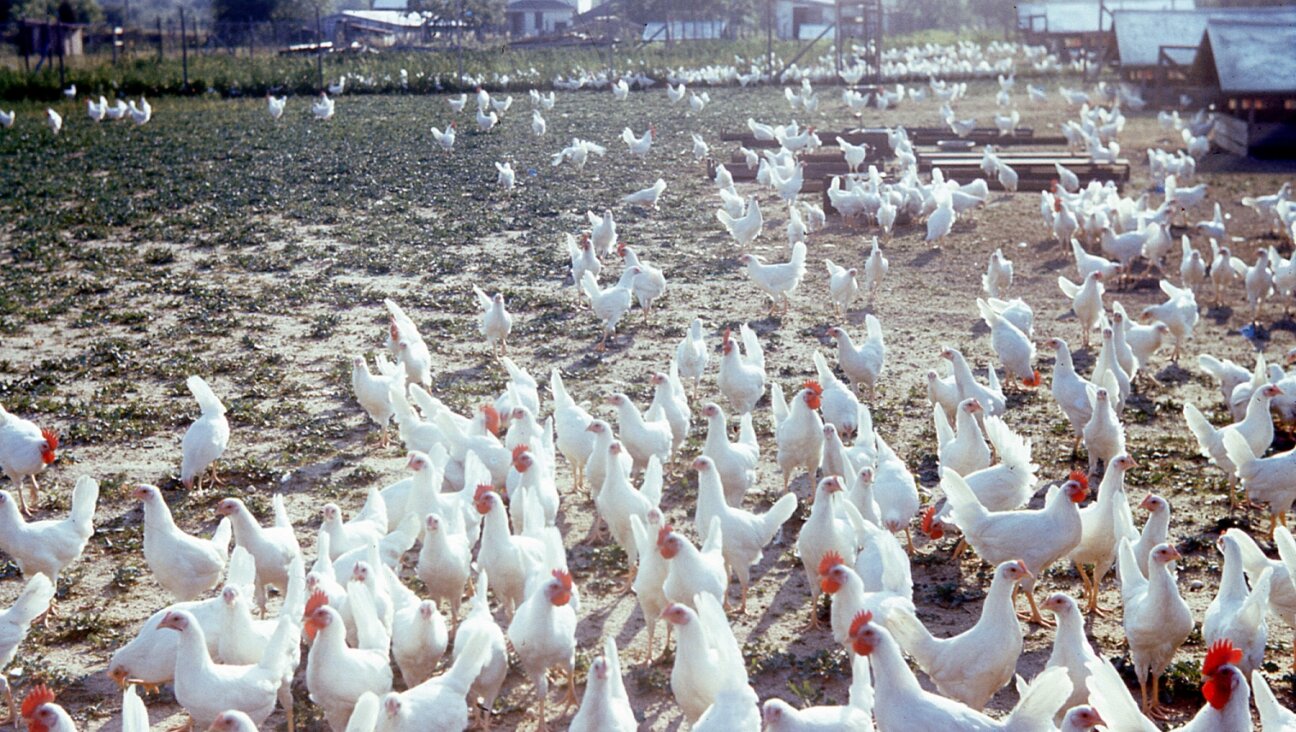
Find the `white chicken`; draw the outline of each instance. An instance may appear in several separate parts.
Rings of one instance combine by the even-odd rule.
[[[823,458],[824,439],[822,419],[819,414],[823,389],[817,381],[807,381],[790,402],[784,400],[782,388],[776,383],[771,387],[771,397],[773,416],[772,424],[777,445],[776,460],[780,467],[783,478],[783,491],[787,493],[792,477],[798,469],[805,469],[812,482]]]
[[[1022,648],[1022,632],[1013,608],[1013,595],[1018,584],[1032,575],[1021,561],[1005,561],[997,567],[977,623],[959,635],[944,639],[936,639],[912,613],[898,612],[889,616],[888,623],[900,644],[930,677],[941,693],[974,709],[981,709],[999,689],[1012,681]]]
[[[507,339],[511,332],[513,317],[506,309],[503,294],[498,292],[493,296],[489,296],[474,284],[473,289],[478,305],[482,310],[479,321],[479,330],[486,339],[494,354],[501,355],[507,354]]]
[[[577,617],[571,603],[573,586],[570,574],[563,570],[554,570],[551,579],[537,584],[515,613],[506,633],[520,660],[524,672],[534,684],[539,701],[539,727],[547,727],[548,672],[551,668],[558,667],[565,672],[567,679],[567,702],[569,706],[576,703],[575,680],[576,633]]]
[[[797,500],[795,494],[784,494],[766,513],[758,515],[730,505],[726,501],[718,470],[712,460],[704,456],[693,461],[693,469],[698,472],[698,499],[695,515],[695,522],[700,536],[710,526],[713,518],[719,517],[724,539],[721,552],[729,573],[736,575],[740,586],[740,600],[737,613],[745,614],[748,589],[750,583],[750,566],[762,560],[764,547],[772,541],[783,525],[796,510]],[[727,592],[723,603],[728,606]]]
[[[182,441],[182,451],[181,480],[187,488],[193,488],[196,477],[198,490],[202,489],[202,476],[210,467],[212,484],[220,484],[214,464],[228,448],[230,429],[225,413],[225,407],[204,380],[197,376],[189,376],[186,384],[201,408],[202,414],[187,430]]]
[[[765,393],[765,361],[763,349],[754,331],[745,323],[740,326],[742,349],[733,341],[730,330],[726,329],[722,345],[722,355],[717,378],[717,386],[722,395],[726,398],[736,414],[743,415],[752,412]]]
[[[595,349],[599,351],[605,350],[608,337],[615,333],[617,325],[631,307],[632,287],[634,280],[641,272],[638,267],[628,267],[623,272],[618,282],[612,288],[600,289],[592,273],[588,271],[584,272],[580,284],[582,291],[590,300],[591,308],[596,316],[603,321],[603,336]]]
[[[782,304],[782,312],[786,314],[790,308],[789,294],[796,289],[805,274],[805,262],[807,251],[805,242],[797,242],[792,248],[791,256],[788,262],[767,264],[758,255],[743,253],[738,260],[746,266],[748,274],[753,283],[770,298],[770,314],[774,315]]]
[[[30,477],[32,485],[30,494],[32,510],[37,508],[39,486],[35,477],[56,460],[59,436],[53,429],[39,427],[34,423],[10,413],[0,404],[0,469],[11,481],[19,500],[19,507],[24,514],[28,513],[23,491],[25,481]]]
[[[221,519],[210,540],[204,540],[187,534],[176,525],[171,512],[158,488],[150,485],[138,485],[131,495],[142,502],[144,510],[144,534],[143,549],[145,558],[157,582],[178,601],[196,600],[217,584],[223,575],[228,558],[232,528],[229,519]]]
[[[21,592],[10,607],[0,613],[0,662],[6,666],[13,661],[21,644],[25,639],[33,621],[40,616],[46,613],[55,594],[55,587],[49,578],[42,574],[33,574],[27,581]],[[3,690],[10,714],[10,721],[15,723],[19,717],[7,676],[0,674],[0,686]]]
[[[255,601],[264,615],[267,599],[267,587],[271,586],[286,593],[288,582],[288,569],[293,560],[301,557],[301,551],[281,495],[276,493],[273,498],[273,525],[268,528],[261,527],[241,499],[227,497],[218,504],[217,511],[219,515],[230,517],[236,546],[242,547],[252,555],[256,564]]]
[[[88,476],[80,476],[72,491],[71,509],[66,519],[26,522],[8,491],[0,491],[0,549],[16,563],[23,575],[29,578],[35,574],[43,574],[56,583],[63,569],[80,557],[94,531],[93,520],[99,493],[99,483]]]
[[[827,334],[836,339],[838,346],[838,362],[856,390],[863,384],[865,398],[872,401],[876,394],[876,387],[884,366],[886,350],[880,321],[870,313],[865,316],[866,338],[857,346],[843,327],[836,326],[829,329]]]

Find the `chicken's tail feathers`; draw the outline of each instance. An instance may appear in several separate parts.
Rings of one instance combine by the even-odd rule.
[[[474,284],[472,288],[478,304],[482,309],[487,310],[491,308],[492,304],[492,299],[481,288]]]
[[[1005,721],[1006,729],[1049,727],[1059,708],[1069,696],[1073,688],[1067,669],[1060,667],[1054,667],[1041,672],[1024,690],[1021,699]]]
[[[251,587],[255,581],[255,560],[247,549],[241,546],[235,546],[228,561],[226,571],[225,584],[243,589]],[[321,530],[320,538],[324,540],[324,544],[317,544],[317,548],[320,553],[321,561],[328,562],[328,542],[327,533]]]
[[[730,234],[732,234],[735,221],[733,217],[729,215],[727,211],[722,208],[716,211],[717,220],[723,225]]]
[[[223,404],[210,387],[200,376],[192,375],[186,381],[186,385],[200,406],[203,415],[223,414],[225,410]]]
[[[573,400],[566,389],[559,370],[556,368],[552,368],[550,378],[550,388],[556,404],[559,408],[574,404]]]
[[[740,421],[739,442],[754,447],[758,447],[758,442],[754,427],[752,414],[749,411],[741,416]]]
[[[1089,701],[1110,729],[1139,730],[1156,729],[1143,716],[1120,675],[1110,661],[1100,658],[1086,662],[1085,667],[1090,675],[1087,681]]]
[[[1002,463],[1013,465],[1025,465],[1031,462],[1031,446],[1030,441],[1012,430],[1000,417],[985,417],[984,423],[986,435],[999,455]]]
[[[938,448],[955,439],[956,435],[942,406],[938,403],[933,405],[933,418]]]
[[[1064,276],[1059,275],[1057,281],[1060,288],[1064,295],[1069,298],[1074,299],[1080,288],[1080,286],[1072,282]]]
[[[772,422],[774,430],[777,431],[779,425],[787,418],[789,410],[781,385],[775,381],[771,385],[771,398]]]
[[[230,549],[230,541],[232,537],[232,526],[229,517],[223,517],[217,526],[210,540],[211,543],[221,557],[223,561],[228,561]]]
[[[297,650],[297,643],[302,631],[298,624],[301,616],[288,613],[281,613],[277,625],[266,645],[264,653],[257,666],[266,671],[271,678],[279,679],[291,672],[293,663],[293,652]]]
[[[892,634],[899,645],[913,657],[920,667],[928,667],[935,652],[933,648],[936,641],[928,630],[911,610],[904,608],[892,613],[888,616],[887,628]]]
[[[1123,602],[1142,594],[1148,583],[1141,570],[1136,559],[1132,543],[1128,537],[1123,537],[1119,540],[1117,563],[1117,570],[1121,585],[1121,593]]]
[[[1207,447],[1210,442],[1210,438],[1213,431],[1213,427],[1197,407],[1191,403],[1184,403],[1183,414],[1187,425],[1197,440],[1203,456],[1212,458]],[[1227,439],[1224,444],[1227,446]]]
[[[586,271],[582,273],[580,283],[580,288],[583,293],[592,300],[598,296],[599,292],[598,285],[596,280],[591,272]]]
[[[376,728],[381,710],[381,704],[378,696],[373,691],[365,691],[357,700],[345,728],[344,732],[367,732]],[[390,692],[393,696],[397,692]]]
[[[641,486],[641,493],[655,508],[660,505],[664,484],[664,472],[661,460],[656,454],[649,458]]]
[[[24,626],[28,625],[47,610],[55,594],[55,585],[48,576],[37,572],[30,577],[12,608],[8,611],[10,615],[10,621],[17,625]]]
[[[1001,317],[983,298],[977,298],[977,306],[980,314],[987,327],[993,328],[994,324]]]
[[[1255,704],[1261,723],[1261,729],[1281,729],[1286,710],[1279,703],[1263,674],[1261,668],[1252,671],[1252,688]]]
[[[797,267],[803,267],[807,256],[807,247],[803,241],[798,241],[793,247],[791,259],[791,263]]]
[[[827,384],[835,378],[831,368],[822,354],[818,351],[812,352],[812,360],[816,370],[817,378],[821,384]]]
[[[869,661],[867,656],[852,653],[852,680],[849,690],[849,705],[863,711],[866,715],[871,715],[875,705],[875,694],[873,686]]]
[[[293,615],[299,617],[303,615],[308,601],[306,582],[306,576],[304,560],[301,556],[297,556],[292,559],[288,569],[288,579],[282,613]]]
[[[1273,570],[1267,567],[1261,574],[1258,580],[1252,583],[1251,591],[1238,613],[1240,620],[1251,627],[1258,627],[1263,622],[1269,603],[1269,599],[1271,591]]]
[[[789,518],[795,513],[798,503],[797,496],[790,492],[782,496],[761,518],[761,542],[763,546],[770,542]]]
[[[764,372],[765,365],[765,358],[763,348],[755,332],[744,322],[740,327],[740,335],[743,345],[744,353],[746,360],[753,363]]]
[[[292,524],[285,506],[283,494],[275,493],[272,498],[273,519],[275,527],[292,529]]]
[[[965,479],[954,470],[945,467],[941,471],[941,487],[947,497],[951,510],[952,519],[963,528],[967,527],[972,519],[983,516],[989,512],[980,502]]]
[[[73,490],[70,515],[70,519],[77,528],[80,536],[89,537],[93,532],[93,519],[100,491],[100,485],[94,478],[82,475],[77,481]]]
[[[129,684],[123,693],[122,702],[122,708],[121,731],[126,732],[136,732],[150,729],[147,709],[143,701],[137,694],[135,684]]]
[[[714,552],[719,553],[723,545],[722,526],[720,516],[713,516],[710,523],[700,551],[703,553]]]
[[[488,648],[492,638],[486,633],[472,633],[468,639],[463,652],[456,655],[450,669],[440,677],[440,684],[451,691],[453,696],[459,698],[466,696],[472,684],[476,679],[481,670],[492,658]]]

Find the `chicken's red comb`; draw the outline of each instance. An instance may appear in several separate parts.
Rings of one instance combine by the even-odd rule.
[[[321,590],[316,590],[309,598],[305,608],[305,616],[308,617],[321,607],[328,605],[328,596]]]
[[[836,566],[844,563],[843,557],[836,551],[829,551],[822,556],[818,568],[819,575],[826,575]]]
[[[552,575],[560,584],[564,590],[570,591],[573,587],[573,583],[571,575],[568,571],[560,569],[554,569]]]
[[[671,524],[666,524],[659,529],[657,541],[657,545],[660,546],[664,544],[668,536],[673,532],[673,528]]]
[[[57,432],[51,428],[42,428],[41,433],[50,451],[55,450],[59,447],[59,436]]]
[[[624,257],[626,250],[626,246],[624,242],[618,243],[617,251],[618,255]]]
[[[499,413],[492,404],[485,404],[479,409],[484,415],[485,425],[486,429],[492,434],[498,434],[501,422],[501,418]]]
[[[1078,483],[1087,490],[1089,489],[1089,484],[1086,472],[1081,470],[1072,470],[1068,475],[1067,479]]]
[[[933,525],[936,511],[936,507],[933,503],[924,511],[921,523],[921,528],[924,533],[930,535]]]
[[[44,684],[39,684],[30,690],[22,702],[21,707],[21,714],[24,719],[30,719],[39,707],[45,704],[54,702],[56,698],[56,694]]]
[[[823,392],[823,388],[816,380],[808,380],[803,384],[803,388],[808,389],[816,395],[821,396]]]
[[[726,328],[724,332],[724,336],[723,338],[725,342],[731,340],[731,328]]]
[[[493,486],[490,484],[480,484],[475,488],[474,501],[481,500],[485,494],[493,490]]]
[[[529,450],[529,446],[525,444],[519,444],[512,449],[511,458],[514,464],[516,464],[520,456],[527,453]]]
[[[863,626],[871,622],[873,618],[872,612],[868,610],[861,610],[852,620],[849,630],[849,635],[854,636],[861,630]]]
[[[1234,647],[1228,639],[1222,639],[1217,641],[1210,646],[1203,662],[1201,673],[1202,677],[1209,677],[1216,673],[1220,667],[1227,664],[1232,665],[1238,664],[1242,658],[1242,651]]]

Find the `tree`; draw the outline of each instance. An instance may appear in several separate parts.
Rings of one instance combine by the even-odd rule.
[[[105,15],[97,0],[26,0],[17,5],[13,11],[14,15],[20,18],[36,19],[55,18],[64,23],[92,23],[101,21]]]

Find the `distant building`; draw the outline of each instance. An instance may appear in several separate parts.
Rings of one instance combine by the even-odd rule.
[[[1017,5],[1017,31],[1027,42],[1046,46],[1058,53],[1077,52],[1083,50],[1104,49],[1109,45],[1114,13],[1120,10],[1142,10],[1149,11],[1195,9],[1195,0],[1065,0],[1060,2],[1032,2]]]
[[[837,3],[833,0],[776,0],[774,13],[775,19],[775,34],[780,39],[801,39],[810,40],[816,38],[830,25],[835,24],[837,17]]]
[[[1183,83],[1196,59],[1208,22],[1212,20],[1232,20],[1258,22],[1296,23],[1296,6],[1245,8],[1207,8],[1184,10],[1118,10],[1114,12],[1114,29],[1116,44],[1116,59],[1122,75],[1127,81],[1163,84]]]
[[[426,39],[430,14],[408,13],[401,10],[345,10],[323,18],[323,28],[325,36],[332,40],[335,48],[345,47],[353,42],[361,42],[368,46],[385,47],[415,45]]]
[[[578,13],[588,9],[590,0],[578,0],[569,3],[562,0],[512,0],[506,7],[506,16],[510,33],[514,38],[561,33],[567,31],[572,25],[573,17]]]
[[[1296,52],[1296,22],[1261,22],[1233,19],[1212,19],[1207,24],[1193,69],[1193,75],[1199,83],[1214,90],[1216,109],[1222,113],[1216,124],[1214,140],[1220,147],[1237,154],[1261,157],[1296,157]]]

